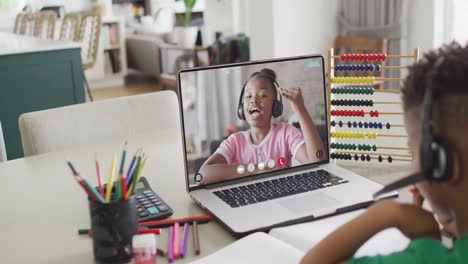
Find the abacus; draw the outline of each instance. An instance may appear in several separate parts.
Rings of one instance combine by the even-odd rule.
[[[381,163],[386,162],[390,163],[397,162],[412,162],[412,156],[407,146],[406,148],[407,134],[404,130],[400,97],[401,90],[389,90],[375,89],[374,85],[385,82],[401,82],[404,78],[393,78],[370,76],[374,73],[384,70],[402,70],[407,69],[409,65],[393,66],[385,66],[384,61],[391,59],[412,59],[413,64],[419,60],[419,49],[415,48],[412,55],[362,54],[335,54],[332,47],[328,52],[327,89],[328,99],[330,158],[335,161],[369,162],[373,161]],[[345,77],[335,76],[335,72],[358,72],[359,77]],[[335,60],[340,62],[335,65]]]

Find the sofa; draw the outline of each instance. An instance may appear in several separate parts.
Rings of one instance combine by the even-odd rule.
[[[128,68],[134,69],[149,75],[157,79],[160,79],[161,70],[160,51],[159,47],[163,43],[167,43],[168,34],[152,34],[136,33],[132,33],[127,35],[126,40],[126,47]]]

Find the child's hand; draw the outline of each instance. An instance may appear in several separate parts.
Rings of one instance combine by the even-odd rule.
[[[300,88],[298,87],[293,87],[289,88],[279,88],[281,96],[283,96],[289,100],[295,112],[297,112],[304,109],[304,103],[302,93]]]
[[[443,228],[441,231],[442,231],[442,235],[446,236],[447,237],[452,237],[456,235],[455,223],[454,219],[449,214],[441,213],[436,213],[436,217],[438,221]],[[410,189],[410,190],[413,195],[413,204],[417,205],[421,207],[422,207],[424,201],[424,197],[420,194],[419,190],[415,187],[414,187]]]
[[[375,215],[375,219],[384,219],[381,221],[390,221],[383,226],[392,226],[398,228],[404,235],[413,240],[414,239],[422,237],[430,237],[440,239],[440,232],[437,221],[435,220],[434,215],[430,212],[421,208],[420,206],[411,204],[402,204],[387,200],[383,200],[369,208],[368,213]]]

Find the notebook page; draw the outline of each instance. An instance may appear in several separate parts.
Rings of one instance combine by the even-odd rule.
[[[291,245],[304,252],[306,252],[333,231],[337,228],[364,212],[366,210],[359,210],[330,217],[320,220],[285,227],[272,229],[269,234],[273,237]],[[356,257],[380,254],[387,254],[405,249],[410,241],[400,231],[395,228],[391,228],[380,232],[373,237],[362,246],[355,254]]]
[[[221,263],[226,264],[237,264],[241,263],[246,264],[256,264],[260,263],[279,264],[297,264],[304,254],[304,253],[292,246],[285,243],[262,232],[257,232],[240,239],[210,255],[191,263],[194,264],[217,264]]]

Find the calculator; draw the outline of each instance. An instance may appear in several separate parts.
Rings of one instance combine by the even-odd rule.
[[[173,210],[152,190],[147,181],[145,177],[141,177],[137,183],[135,187],[135,197],[137,201],[138,220],[139,222],[153,220],[157,220],[167,218],[173,214]]]

